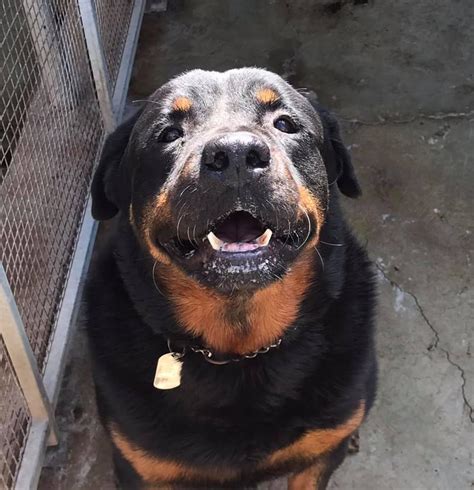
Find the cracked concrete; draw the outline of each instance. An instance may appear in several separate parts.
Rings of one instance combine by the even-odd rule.
[[[400,285],[390,278],[385,270],[377,263],[374,264],[383,276],[393,287],[397,288],[400,292],[405,293],[412,297],[419,312],[425,322],[432,331],[434,335],[434,339],[427,348],[428,352],[438,348],[443,352],[444,352],[449,363],[458,369],[459,372],[462,379],[461,391],[470,421],[474,424],[474,410],[467,397],[466,392],[466,373],[462,367],[451,359],[449,351],[439,346],[440,340],[439,333],[426,315],[417,297],[412,292],[403,290]]]
[[[473,256],[474,252],[474,81],[473,77],[474,3],[469,0],[409,2],[353,1],[260,0],[235,2],[172,0],[168,11],[145,18],[131,90],[139,99],[174,74],[190,68],[226,69],[234,66],[259,65],[287,75],[294,85],[316,90],[323,103],[335,109],[342,123],[345,140],[351,151],[364,194],[358,201],[344,200],[346,212],[361,241],[366,244],[377,269],[380,288],[377,343],[380,362],[380,382],[377,402],[360,435],[360,452],[346,460],[331,482],[330,489],[387,490],[414,489],[466,490],[474,487],[474,320]],[[77,333],[59,407],[62,442],[60,449],[50,452],[40,485],[41,490],[112,489],[109,449],[95,415],[82,332]],[[284,482],[278,480],[261,488],[277,490],[286,488]]]
[[[474,118],[452,118],[447,128],[445,119],[416,118],[403,124],[394,122],[372,125],[345,122],[346,141],[350,146],[365,195],[356,202],[345,201],[347,214],[354,224],[360,238],[366,244],[379,272],[380,296],[378,331],[378,348],[380,359],[380,386],[377,404],[361,434],[361,451],[342,466],[333,482],[333,488],[405,488],[468,489],[474,482],[473,450],[474,432],[473,408],[474,396],[474,368],[471,351],[474,339],[473,321],[474,291],[472,286],[473,222],[474,197],[470,189],[474,180],[472,157],[474,150]]]
[[[418,120],[428,119],[435,120],[460,119],[470,119],[474,118],[474,111],[467,112],[440,114],[425,114],[421,113],[408,118],[402,119],[392,118],[385,116],[377,116],[377,120],[374,121],[362,120],[356,118],[348,119],[343,117],[339,117],[339,122],[350,123],[355,125],[374,126],[378,126],[386,124],[396,124],[396,125],[413,123]]]

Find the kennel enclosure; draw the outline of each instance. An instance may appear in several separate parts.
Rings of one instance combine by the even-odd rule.
[[[57,444],[58,437],[54,415],[70,327],[76,313],[82,277],[87,266],[95,232],[95,225],[90,215],[89,187],[93,169],[99,157],[106,134],[112,131],[122,118],[135,50],[145,5],[145,0],[3,0],[0,4],[0,222],[0,387],[0,489],[36,489],[46,444]]]

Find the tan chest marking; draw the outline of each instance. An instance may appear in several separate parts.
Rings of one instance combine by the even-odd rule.
[[[235,302],[206,287],[201,285],[173,265],[166,268],[158,268],[157,272],[161,277],[161,283],[166,290],[175,308],[177,319],[186,331],[194,336],[201,336],[204,344],[214,350],[242,354],[251,352],[271,343],[282,337],[285,331],[297,318],[300,306],[311,283],[314,266],[312,253],[304,250],[291,269],[282,279],[258,291],[246,302],[243,314],[247,329],[238,328],[230,319],[229,312],[237,310]]]

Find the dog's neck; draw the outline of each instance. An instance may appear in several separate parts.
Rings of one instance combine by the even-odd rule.
[[[206,346],[218,352],[227,352],[243,354],[257,350],[278,340],[296,320],[302,302],[311,283],[314,272],[314,257],[312,251],[308,250],[302,253],[288,273],[280,280],[253,293],[243,292],[226,297],[201,285],[196,281],[183,273],[180,269],[172,265],[156,267],[157,279],[172,303],[177,320],[189,335],[200,338]]]

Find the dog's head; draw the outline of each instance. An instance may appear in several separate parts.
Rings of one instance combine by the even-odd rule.
[[[120,211],[129,219],[137,236],[147,251],[159,264],[174,265],[204,285],[224,293],[241,289],[258,289],[285,275],[300,254],[316,246],[325,218],[331,185],[336,183],[342,192],[352,197],[361,193],[347,152],[340,138],[335,120],[276,75],[260,69],[238,69],[222,73],[194,70],[174,79],[156,91],[138,114],[109,137],[92,185],[93,215],[97,220],[109,219]]]

